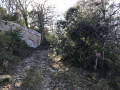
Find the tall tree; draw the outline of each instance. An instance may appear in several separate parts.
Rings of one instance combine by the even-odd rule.
[[[35,28],[35,26],[39,28],[39,30],[43,36],[44,30],[45,25],[49,26],[53,24],[54,9],[54,7],[47,5],[47,1],[43,2],[45,3],[40,3],[35,5],[34,9],[29,13],[29,15],[31,19],[31,26],[32,24]]]
[[[94,70],[94,66],[96,61],[98,64],[98,62],[96,58],[95,53],[101,53],[101,54],[100,58],[98,66],[96,63],[96,66],[103,70],[103,68],[107,67],[106,68],[106,70],[110,69],[110,68],[107,63],[109,62],[107,60],[115,64],[116,57],[115,53],[111,49],[106,46],[108,46],[107,42],[112,41],[111,37],[113,37],[112,35],[113,31],[115,34],[115,30],[117,27],[116,25],[118,24],[115,19],[118,15],[120,8],[116,5],[113,3],[108,2],[110,1],[104,0],[98,0],[101,2],[94,2],[97,0],[79,0],[79,2],[74,7],[70,8],[66,14],[65,19],[65,21],[61,21],[58,23],[58,27],[59,31],[64,30],[64,35],[62,39],[61,40],[61,35],[59,35],[59,38],[57,46],[59,53],[61,53],[64,59],[65,58],[70,58],[65,60],[70,60],[76,64],[80,63],[78,65],[88,69]],[[108,53],[109,49],[110,51],[108,55]]]
[[[12,13],[14,9],[14,13],[16,10],[19,10],[23,17],[25,21],[26,26],[28,27],[28,7],[32,4],[33,0],[3,0],[4,3],[5,1],[6,6],[8,9],[8,11],[11,11],[12,8]]]

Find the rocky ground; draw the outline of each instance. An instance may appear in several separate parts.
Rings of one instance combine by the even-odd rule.
[[[8,74],[12,76],[12,81],[3,85],[4,86],[0,87],[0,90],[113,90],[108,86],[107,81],[107,80],[102,79],[98,81],[97,78],[95,78],[93,73],[90,73],[83,70],[82,69],[73,67],[68,65],[64,65],[63,63],[59,61],[61,59],[54,54],[53,53],[52,49],[46,49],[44,50],[39,50],[35,51],[32,55],[19,62],[18,62],[10,68],[10,70]]]

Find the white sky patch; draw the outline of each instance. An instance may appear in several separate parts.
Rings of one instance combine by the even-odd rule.
[[[75,5],[77,1],[80,1],[78,0],[48,0],[48,3],[54,6],[55,6],[56,11],[55,9],[56,13],[60,14],[61,13],[62,14],[66,12],[69,8]],[[34,0],[35,2],[40,3],[44,3],[45,0]],[[120,0],[114,0],[115,2],[120,3]]]
[[[71,7],[75,5],[78,0],[48,0],[47,3],[47,4],[52,6],[55,7],[54,10],[57,16],[56,20],[58,20],[63,19],[65,12]],[[37,3],[44,3],[45,0],[33,0]]]
[[[48,0],[48,3],[54,6],[55,6],[56,9],[58,13],[63,13],[68,10],[68,9],[74,5],[75,5],[75,3],[79,0]],[[38,2],[42,3],[46,0],[33,0],[38,3],[40,3]]]

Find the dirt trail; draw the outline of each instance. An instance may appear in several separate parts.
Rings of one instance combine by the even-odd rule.
[[[57,57],[51,54],[52,50],[50,49],[46,50],[39,50],[33,53],[30,57],[26,58],[23,60],[19,62],[14,66],[15,68],[8,74],[12,75],[13,80],[12,81],[12,82],[2,87],[0,90],[102,90],[103,86],[100,87],[100,89],[98,89],[98,84],[94,81],[96,80],[91,79],[92,76],[91,73],[85,72],[84,70],[77,68],[72,67],[72,68],[69,66],[65,66],[60,62],[55,61],[56,58]],[[110,90],[112,90],[113,89],[108,89]],[[103,89],[106,90],[108,90],[107,89]],[[108,88],[107,86],[106,88]]]
[[[41,75],[41,81],[43,82],[40,82],[41,84],[40,88],[39,85],[36,90],[53,90],[49,88],[51,87],[50,85],[51,77],[50,77],[52,73],[50,73],[55,71],[51,69],[53,68],[50,68],[51,62],[51,61],[48,56],[48,54],[50,50],[39,50],[35,52],[29,57],[28,57],[21,61],[17,63],[16,62],[16,66],[15,64],[13,68],[15,68],[8,73],[11,75],[12,75],[12,80],[13,78],[12,82],[0,88],[0,90],[3,90],[1,89],[6,90],[32,90],[27,88],[29,87],[24,87],[25,85],[23,87],[22,84],[23,82],[24,84],[24,80],[23,79],[26,73],[27,69],[29,69],[35,66],[35,67],[39,67]],[[21,89],[21,85],[22,87]]]

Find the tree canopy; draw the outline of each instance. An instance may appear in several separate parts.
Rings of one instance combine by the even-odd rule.
[[[112,66],[114,66],[116,61],[118,60],[119,56],[116,55],[115,51],[118,51],[119,53],[119,46],[116,46],[116,50],[115,48],[114,51],[110,45],[112,45],[114,46],[118,41],[113,38],[119,38],[116,34],[115,32],[119,32],[118,24],[116,21],[117,18],[118,20],[119,7],[113,3],[109,3],[111,2],[106,0],[102,0],[99,2],[95,2],[95,0],[90,0],[82,1],[84,0],[79,0],[77,4],[73,7],[68,10],[66,14],[65,19],[64,21],[60,21],[56,24],[58,25],[58,43],[56,47],[56,51],[63,57],[63,60],[68,60],[73,64],[76,66],[79,66],[85,69],[92,71],[94,71],[94,68],[97,64],[97,71],[105,72],[107,73],[110,69],[111,71]],[[96,53],[100,53],[100,57],[98,57],[97,58]],[[64,30],[64,35],[61,36],[61,34],[59,32],[63,32]],[[114,43],[110,43],[113,39],[115,40]]]

